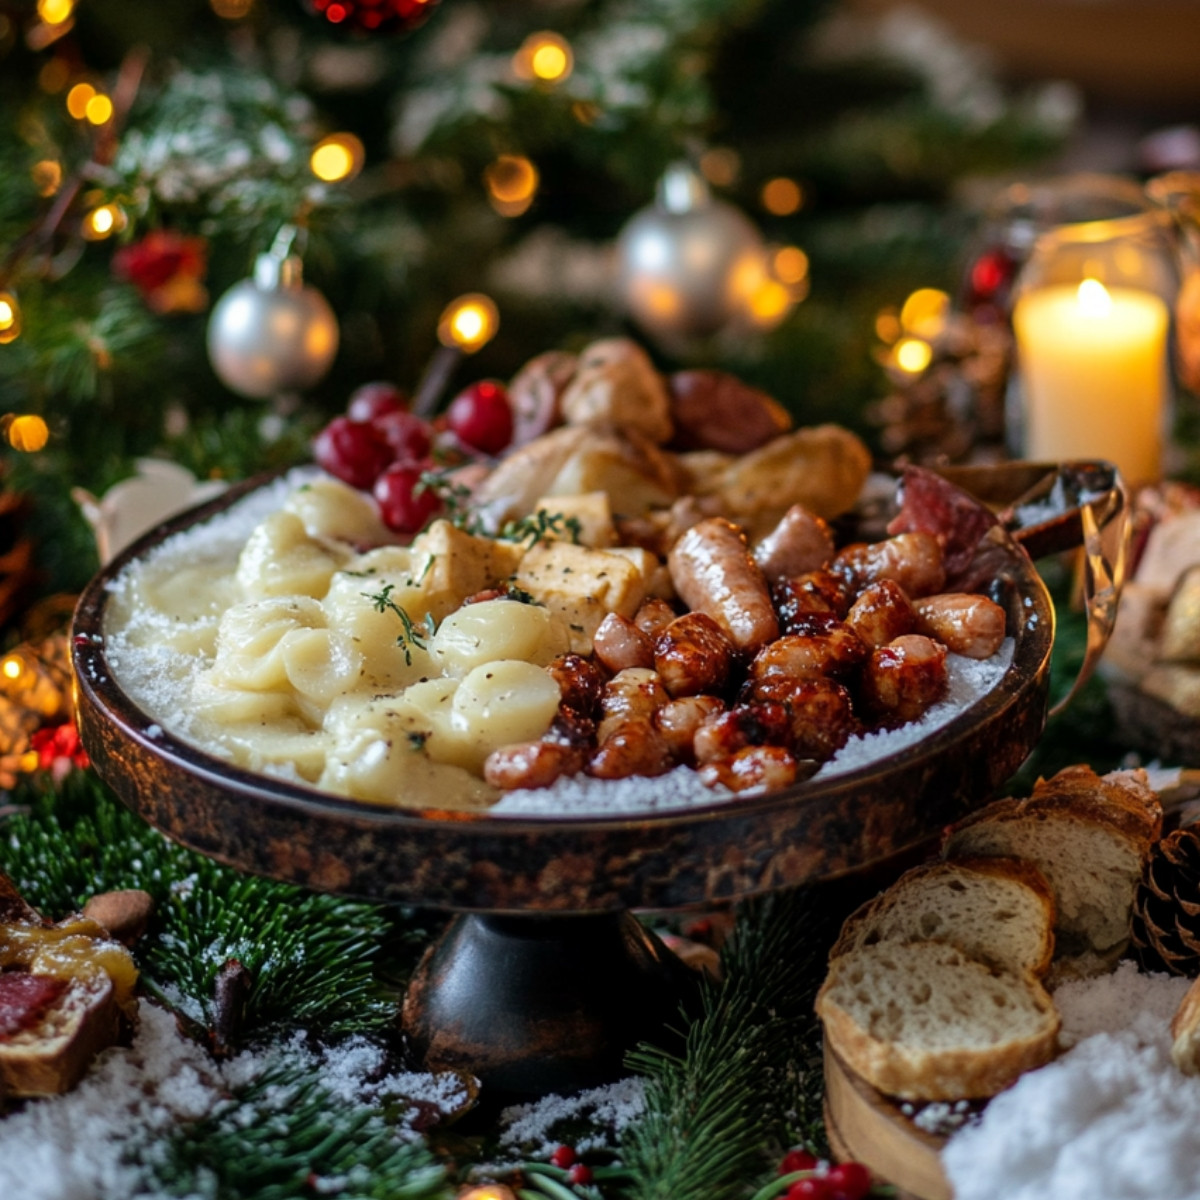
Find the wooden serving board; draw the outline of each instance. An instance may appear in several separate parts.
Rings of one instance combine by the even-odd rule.
[[[947,1139],[919,1128],[902,1112],[899,1103],[877,1091],[855,1073],[825,1044],[824,1050],[825,1112],[827,1135],[836,1158],[861,1162],[877,1177],[895,1185],[908,1200],[953,1200],[952,1190],[941,1166],[940,1151]]]

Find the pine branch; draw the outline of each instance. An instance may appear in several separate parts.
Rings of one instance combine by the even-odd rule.
[[[423,1140],[407,1140],[372,1108],[348,1106],[299,1068],[281,1065],[236,1091],[210,1117],[178,1128],[165,1141],[142,1148],[140,1157],[156,1195],[223,1200],[274,1200],[321,1195],[340,1200],[435,1200],[449,1195],[445,1169],[436,1162]]]
[[[820,1137],[820,1085],[819,1032],[811,1004],[823,973],[824,955],[834,927],[829,911],[816,911],[813,890],[784,893],[747,907],[725,958],[725,983],[706,989],[701,1017],[689,1028],[683,1057],[643,1046],[628,1059],[631,1067],[648,1078],[646,1110],[642,1118],[626,1130],[620,1155],[633,1180],[624,1191],[631,1200],[700,1200],[749,1195],[773,1165],[768,1155],[794,1140]]]
[[[382,1027],[393,1017],[394,1005],[376,979],[376,960],[392,925],[380,908],[240,874],[170,843],[118,803],[89,771],[69,775],[56,796],[27,791],[17,798],[31,803],[31,812],[5,823],[0,864],[31,902],[53,917],[75,910],[96,892],[137,886],[151,893],[158,907],[152,928],[136,949],[146,987],[210,1030],[215,1022],[214,991],[218,973],[229,959],[237,959],[252,977],[240,1031],[248,1039],[275,1029],[302,1025],[334,1034]]]

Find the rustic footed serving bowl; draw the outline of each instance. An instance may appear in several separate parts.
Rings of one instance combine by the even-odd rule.
[[[1020,539],[1030,536],[1042,552],[1080,542],[1078,497],[1060,488],[1060,511],[1035,504],[1033,525],[1023,525],[1016,509],[993,527],[977,555],[992,597],[1004,606],[1015,647],[1011,665],[995,688],[926,739],[876,763],[764,795],[642,815],[526,817],[379,807],[240,769],[164,731],[117,684],[104,654],[110,584],[123,569],[168,538],[216,516],[260,486],[263,480],[248,482],[148,533],[102,570],[78,601],[73,638],[80,734],[97,770],[129,807],[174,840],[240,869],[326,891],[384,901],[491,915],[453,927],[412,988],[405,1022],[427,1061],[478,1070],[486,1028],[469,1031],[456,1049],[441,1032],[468,1012],[484,1013],[484,1026],[496,1026],[496,1003],[515,1021],[529,1006],[528,996],[487,997],[497,978],[487,956],[532,962],[570,927],[549,916],[591,914],[575,927],[593,943],[610,943],[604,974],[673,987],[677,969],[627,914],[632,908],[671,908],[734,899],[851,872],[922,842],[981,802],[1021,764],[1041,735],[1046,713],[1055,614],[1048,593]],[[545,1038],[500,1050],[492,1077],[502,1088],[525,1091],[584,1084],[609,1075],[637,1029],[602,1030],[599,1023],[561,1031],[559,1059],[583,1037],[605,1046],[602,1065],[574,1063],[556,1074]],[[1094,465],[1084,487],[1101,523],[1120,508],[1119,483]],[[1062,471],[1028,467],[1007,489],[1039,496]],[[616,1005],[620,993],[599,984],[594,965],[579,964],[578,991],[594,990],[600,1007]],[[540,967],[522,983],[537,993]],[[990,475],[992,500],[1006,490]]]

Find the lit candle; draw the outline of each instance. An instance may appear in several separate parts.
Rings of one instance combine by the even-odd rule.
[[[1128,480],[1149,481],[1160,477],[1163,423],[1169,384],[1166,353],[1168,310],[1163,300],[1148,292],[1125,288],[1107,289],[1093,278],[1076,285],[1038,288],[1018,300],[1014,312],[1025,420],[1025,455],[1031,459],[1055,461],[1073,458],[1101,458],[1114,463]]]

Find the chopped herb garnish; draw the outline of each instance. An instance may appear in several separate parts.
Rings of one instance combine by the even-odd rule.
[[[395,585],[388,583],[377,594],[363,593],[364,597],[372,601],[376,611],[381,613],[390,609],[400,618],[404,630],[397,638],[397,644],[404,649],[406,665],[412,665],[411,648],[426,649],[429,640],[436,632],[436,622],[431,612],[427,613],[419,626],[406,611],[390,597]]]
[[[507,599],[525,604],[536,605],[540,603],[531,593],[513,584],[510,583],[505,586],[505,594]]]
[[[515,542],[527,542],[530,548],[550,535],[569,540],[574,544],[578,544],[582,533],[582,524],[576,516],[567,516],[560,512],[551,513],[544,509],[540,509],[534,514],[505,524],[498,535],[498,539]]]
[[[430,735],[428,731],[408,731],[406,736],[411,748],[414,752],[418,752],[422,751]]]

